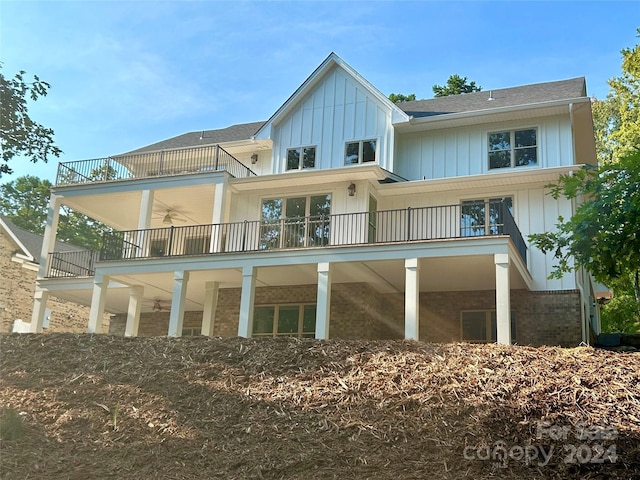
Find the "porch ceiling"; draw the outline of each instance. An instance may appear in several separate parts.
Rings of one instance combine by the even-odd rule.
[[[495,267],[492,255],[472,255],[461,257],[422,258],[420,262],[420,290],[432,292],[490,290],[495,290]],[[166,272],[113,276],[107,293],[106,310],[111,313],[126,313],[129,299],[129,285],[140,285],[144,287],[142,312],[152,311],[155,300],[159,300],[164,307],[170,307],[173,288],[173,272]],[[344,283],[369,283],[380,293],[403,293],[405,281],[404,260],[377,260],[360,262],[341,262],[332,264],[332,281],[334,285]],[[191,271],[187,290],[186,311],[203,309],[206,282],[217,281],[222,289],[241,287],[242,273],[239,269],[232,269]],[[257,287],[317,284],[316,263],[297,265],[286,265],[275,267],[264,267],[257,269]],[[59,291],[54,288],[53,295],[86,305],[91,304],[92,284],[88,279],[85,287],[73,290]],[[527,289],[526,283],[516,268],[511,268],[511,289]],[[49,286],[54,287],[57,281],[51,281]]]
[[[169,209],[179,216],[175,222],[176,226],[194,224],[211,224],[215,184],[204,184],[167,188],[154,189],[153,216],[150,228],[159,228],[168,226],[161,222]],[[63,203],[74,210],[85,214],[118,230],[124,230],[137,229],[142,193],[139,189],[129,191],[115,191],[111,193],[70,196],[64,198]]]

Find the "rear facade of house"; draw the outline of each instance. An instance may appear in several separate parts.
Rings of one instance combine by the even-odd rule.
[[[549,279],[554,259],[529,245],[528,235],[554,229],[559,215],[570,217],[576,202],[549,197],[545,186],[587,164],[596,164],[591,109],[584,78],[580,78],[394,104],[333,52],[267,121],[188,133],[124,154],[105,158],[61,163],[52,193],[31,322],[32,331],[40,331],[48,297],[53,295],[91,306],[88,332],[102,332],[101,315],[111,313],[109,333],[129,335],[284,336],[359,339],[409,339],[438,342],[462,341],[575,346],[600,330],[593,281],[582,269],[558,279]],[[58,212],[64,204],[112,227],[99,252],[56,252],[54,247]]]

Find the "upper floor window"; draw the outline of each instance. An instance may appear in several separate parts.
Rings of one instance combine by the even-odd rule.
[[[345,154],[345,165],[358,164],[368,162],[375,162],[376,158],[377,140],[361,140],[363,141],[349,142],[346,143]]]
[[[286,170],[294,170],[315,168],[316,148],[315,146],[309,146],[307,147],[300,147],[287,149],[287,159]]]
[[[537,130],[533,128],[531,129],[517,130],[497,132],[489,134],[489,169],[506,168],[535,165],[538,163],[537,148]]]

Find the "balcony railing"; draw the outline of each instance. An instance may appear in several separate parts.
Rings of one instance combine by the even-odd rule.
[[[254,172],[218,145],[207,146],[149,153],[126,155],[96,159],[59,163],[58,168],[56,185],[66,185],[96,182],[128,180],[172,175],[197,173],[217,171],[226,171],[236,178],[256,176]]]
[[[93,251],[83,250],[81,251],[57,252],[48,254],[48,267],[46,275],[49,278],[78,277],[90,277],[95,275],[95,264],[99,256],[99,252]]]
[[[473,212],[465,211],[463,206],[458,205],[412,208],[385,211],[289,218],[273,221],[246,221],[242,222],[113,232],[105,235],[99,260],[111,261],[117,260],[213,254],[228,252],[250,252],[281,249],[411,242],[500,235],[509,235],[525,264],[527,246],[506,204],[492,205],[491,210],[487,202],[484,212],[492,212],[491,216],[485,215],[479,210]]]

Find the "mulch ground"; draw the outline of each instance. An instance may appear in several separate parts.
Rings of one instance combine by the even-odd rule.
[[[611,352],[584,347],[571,349],[459,344],[425,344],[417,342],[215,338],[125,338],[102,335],[0,335],[0,477],[4,479],[404,479],[640,479],[640,354]]]

